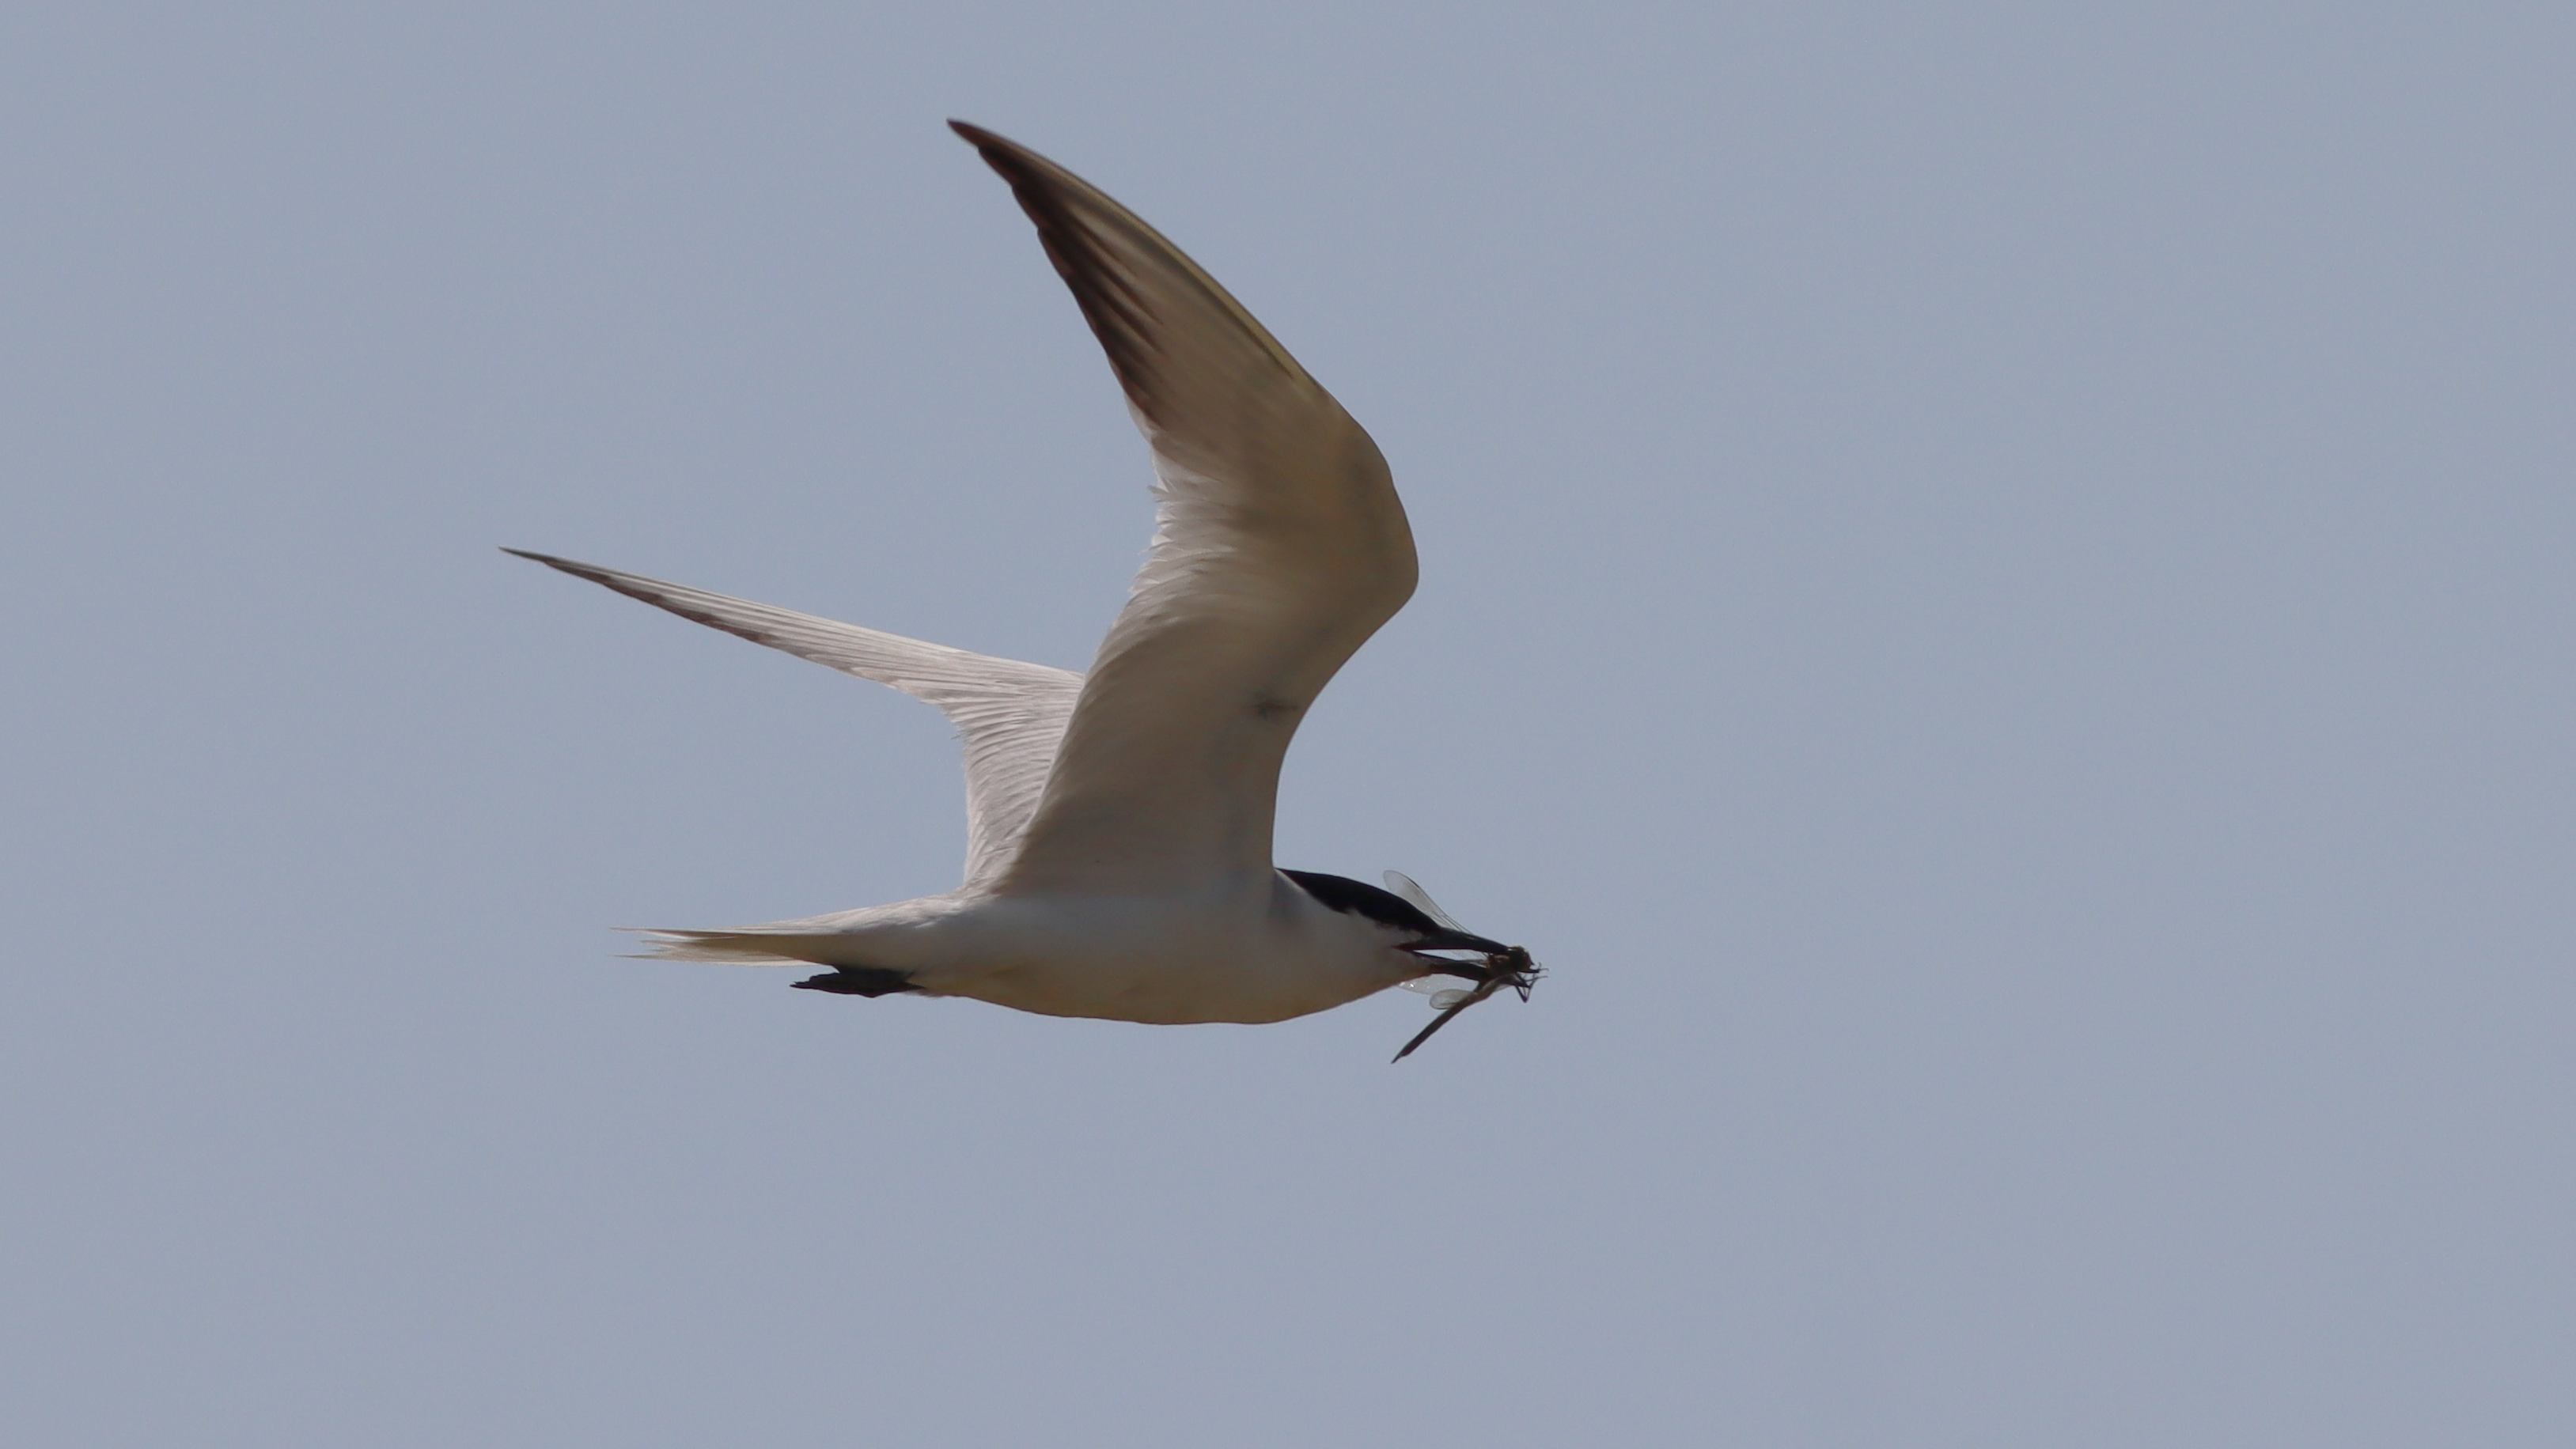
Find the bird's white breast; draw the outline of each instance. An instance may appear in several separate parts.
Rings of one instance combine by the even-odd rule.
[[[1291,884],[1274,875],[1228,888],[1185,896],[1140,897],[960,894],[858,912],[838,931],[833,963],[903,970],[926,993],[964,996],[1035,1013],[1156,1023],[1272,1022],[1329,1009],[1420,974],[1420,964],[1393,946],[1395,935],[1373,922],[1325,909]]]

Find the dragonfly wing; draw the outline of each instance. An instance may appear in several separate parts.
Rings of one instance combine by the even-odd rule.
[[[1443,910],[1417,882],[1401,872],[1389,870],[1383,873],[1383,879],[1391,891],[1425,913],[1437,923],[1451,930],[1470,935],[1463,926]]]

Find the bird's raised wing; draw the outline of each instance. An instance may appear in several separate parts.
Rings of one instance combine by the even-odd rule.
[[[1267,873],[1278,770],[1298,720],[1336,670],[1411,595],[1417,570],[1411,534],[1384,461],[1370,438],[1240,305],[1176,248],[1127,210],[1069,172],[990,131],[951,122],[1010,184],[1102,345],[1154,455],[1158,509],[1153,548],[1091,669],[1024,845],[999,886],[1007,892],[1158,893],[1218,877]]]
[[[969,833],[966,884],[990,881],[1007,867],[1036,809],[1084,679],[1078,673],[979,654],[579,562],[517,550],[504,550],[588,580],[694,621],[893,688],[940,708],[960,731],[964,748]]]

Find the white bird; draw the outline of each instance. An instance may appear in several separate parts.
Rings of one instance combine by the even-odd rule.
[[[1461,930],[1400,876],[1399,894],[1336,876],[1275,870],[1271,857],[1275,786],[1295,726],[1331,676],[1412,594],[1417,564],[1407,520],[1374,442],[1254,318],[1185,255],[1119,204],[1055,164],[987,130],[950,123],[1010,185],[1104,349],[1154,457],[1158,522],[1150,553],[1087,675],[959,650],[547,555],[508,550],[699,622],[902,691],[941,708],[963,736],[970,831],[964,882],[953,892],[882,906],[729,929],[650,932],[653,954],[668,959],[832,967],[797,986],[839,994],[961,996],[1041,1014],[1157,1023],[1274,1022],[1328,1009],[1396,985],[1449,975],[1476,985],[1434,998],[1445,1010],[1405,1053],[1463,1008],[1507,985],[1526,993],[1539,971],[1524,950]]]

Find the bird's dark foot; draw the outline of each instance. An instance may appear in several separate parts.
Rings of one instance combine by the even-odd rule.
[[[841,968],[794,983],[797,988],[872,998],[919,990],[904,973],[887,968],[856,967]]]

